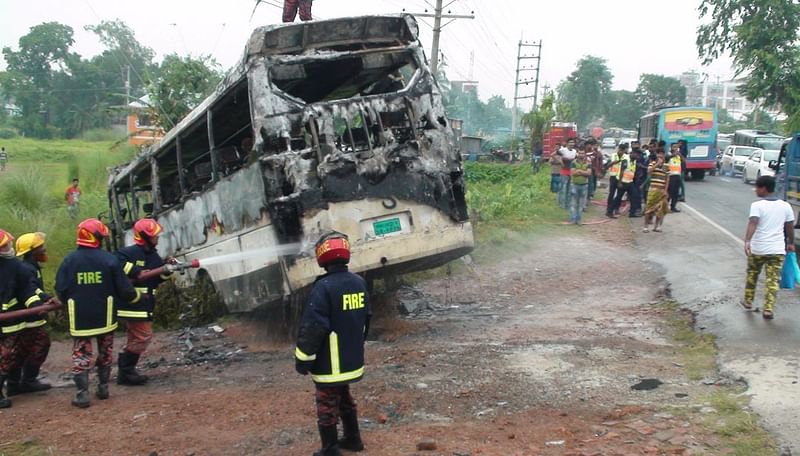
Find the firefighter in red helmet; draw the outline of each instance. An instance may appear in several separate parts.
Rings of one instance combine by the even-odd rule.
[[[119,263],[113,255],[100,248],[102,239],[109,236],[108,228],[98,219],[86,219],[77,226],[77,249],[65,257],[57,272],[55,290],[67,307],[70,334],[73,338],[72,371],[77,392],[72,404],[77,407],[85,408],[90,406],[88,375],[93,357],[92,338],[97,339],[98,353],[95,363],[99,382],[96,395],[100,400],[109,398],[108,384],[112,366],[114,331],[117,327],[116,306],[122,303],[139,301],[138,294],[125,276]]]
[[[152,324],[158,286],[170,277],[171,272],[166,270],[161,273],[147,278],[142,273],[164,267],[165,262],[157,251],[158,239],[164,228],[153,218],[142,218],[135,223],[133,229],[134,244],[123,248],[115,253],[125,273],[142,296],[139,302],[130,304],[124,303],[118,307],[117,316],[122,319],[126,326],[127,342],[118,356],[118,370],[117,383],[121,385],[143,385],[148,378],[137,371],[136,367],[142,354],[146,351],[153,336]],[[175,262],[170,257],[168,262]]]
[[[327,271],[315,281],[306,304],[299,329],[295,354],[297,372],[303,375],[311,374],[316,387],[315,393],[318,427],[323,447],[314,456],[331,456],[340,454],[339,448],[359,452],[364,449],[359,431],[356,405],[350,393],[349,384],[361,380],[364,369],[364,343],[367,335],[371,313],[366,283],[362,277],[348,271],[350,256],[350,245],[346,235],[336,232],[329,232],[321,237],[315,247],[317,263]],[[337,426],[340,417],[343,425],[343,438],[338,441]]]

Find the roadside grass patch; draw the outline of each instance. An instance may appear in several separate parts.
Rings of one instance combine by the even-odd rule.
[[[667,310],[666,323],[674,340],[679,343],[679,352],[681,360],[684,365],[686,374],[689,379],[697,381],[702,379],[715,371],[717,350],[714,335],[695,332],[693,325],[693,319],[690,313],[681,310],[678,304],[673,301],[667,301],[661,305]]]

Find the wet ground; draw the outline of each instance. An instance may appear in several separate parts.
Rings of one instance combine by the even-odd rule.
[[[462,272],[417,284],[413,297],[426,303],[421,310],[400,318],[393,308],[402,295],[386,301],[367,345],[367,372],[364,380],[352,388],[358,402],[367,455],[526,455],[701,454],[721,452],[718,439],[689,416],[705,406],[705,398],[718,387],[688,380],[664,322],[673,312],[658,304],[666,292],[661,270],[647,262],[625,219],[610,224],[561,228],[534,236],[520,236],[490,264],[465,266]],[[50,392],[15,398],[13,408],[0,411],[0,454],[25,442],[45,454],[74,455],[309,455],[318,447],[311,381],[294,373],[291,343],[267,342],[258,323],[229,321],[221,334],[208,328],[158,334],[146,361],[152,381],[145,387],[111,387],[112,398],[81,411],[68,404],[74,391],[67,381]],[[44,369],[52,382],[68,369],[69,343],[57,342]],[[418,442],[432,438],[434,451],[417,451]]]

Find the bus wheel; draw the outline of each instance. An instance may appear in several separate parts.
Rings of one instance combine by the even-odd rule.
[[[705,170],[692,170],[691,172],[691,176],[693,180],[703,180],[705,176]]]

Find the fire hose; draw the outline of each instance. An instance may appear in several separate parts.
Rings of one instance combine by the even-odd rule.
[[[42,305],[25,309],[0,313],[0,322],[19,319],[34,316],[38,316],[53,310],[57,310],[63,306],[60,302],[53,298],[49,300]]]
[[[140,283],[142,282],[166,274],[170,274],[174,272],[178,272],[182,274],[188,269],[193,268],[199,268],[200,264],[199,260],[195,259],[188,262],[180,262],[176,261],[173,263],[168,263],[160,267],[143,271],[133,280]]]

